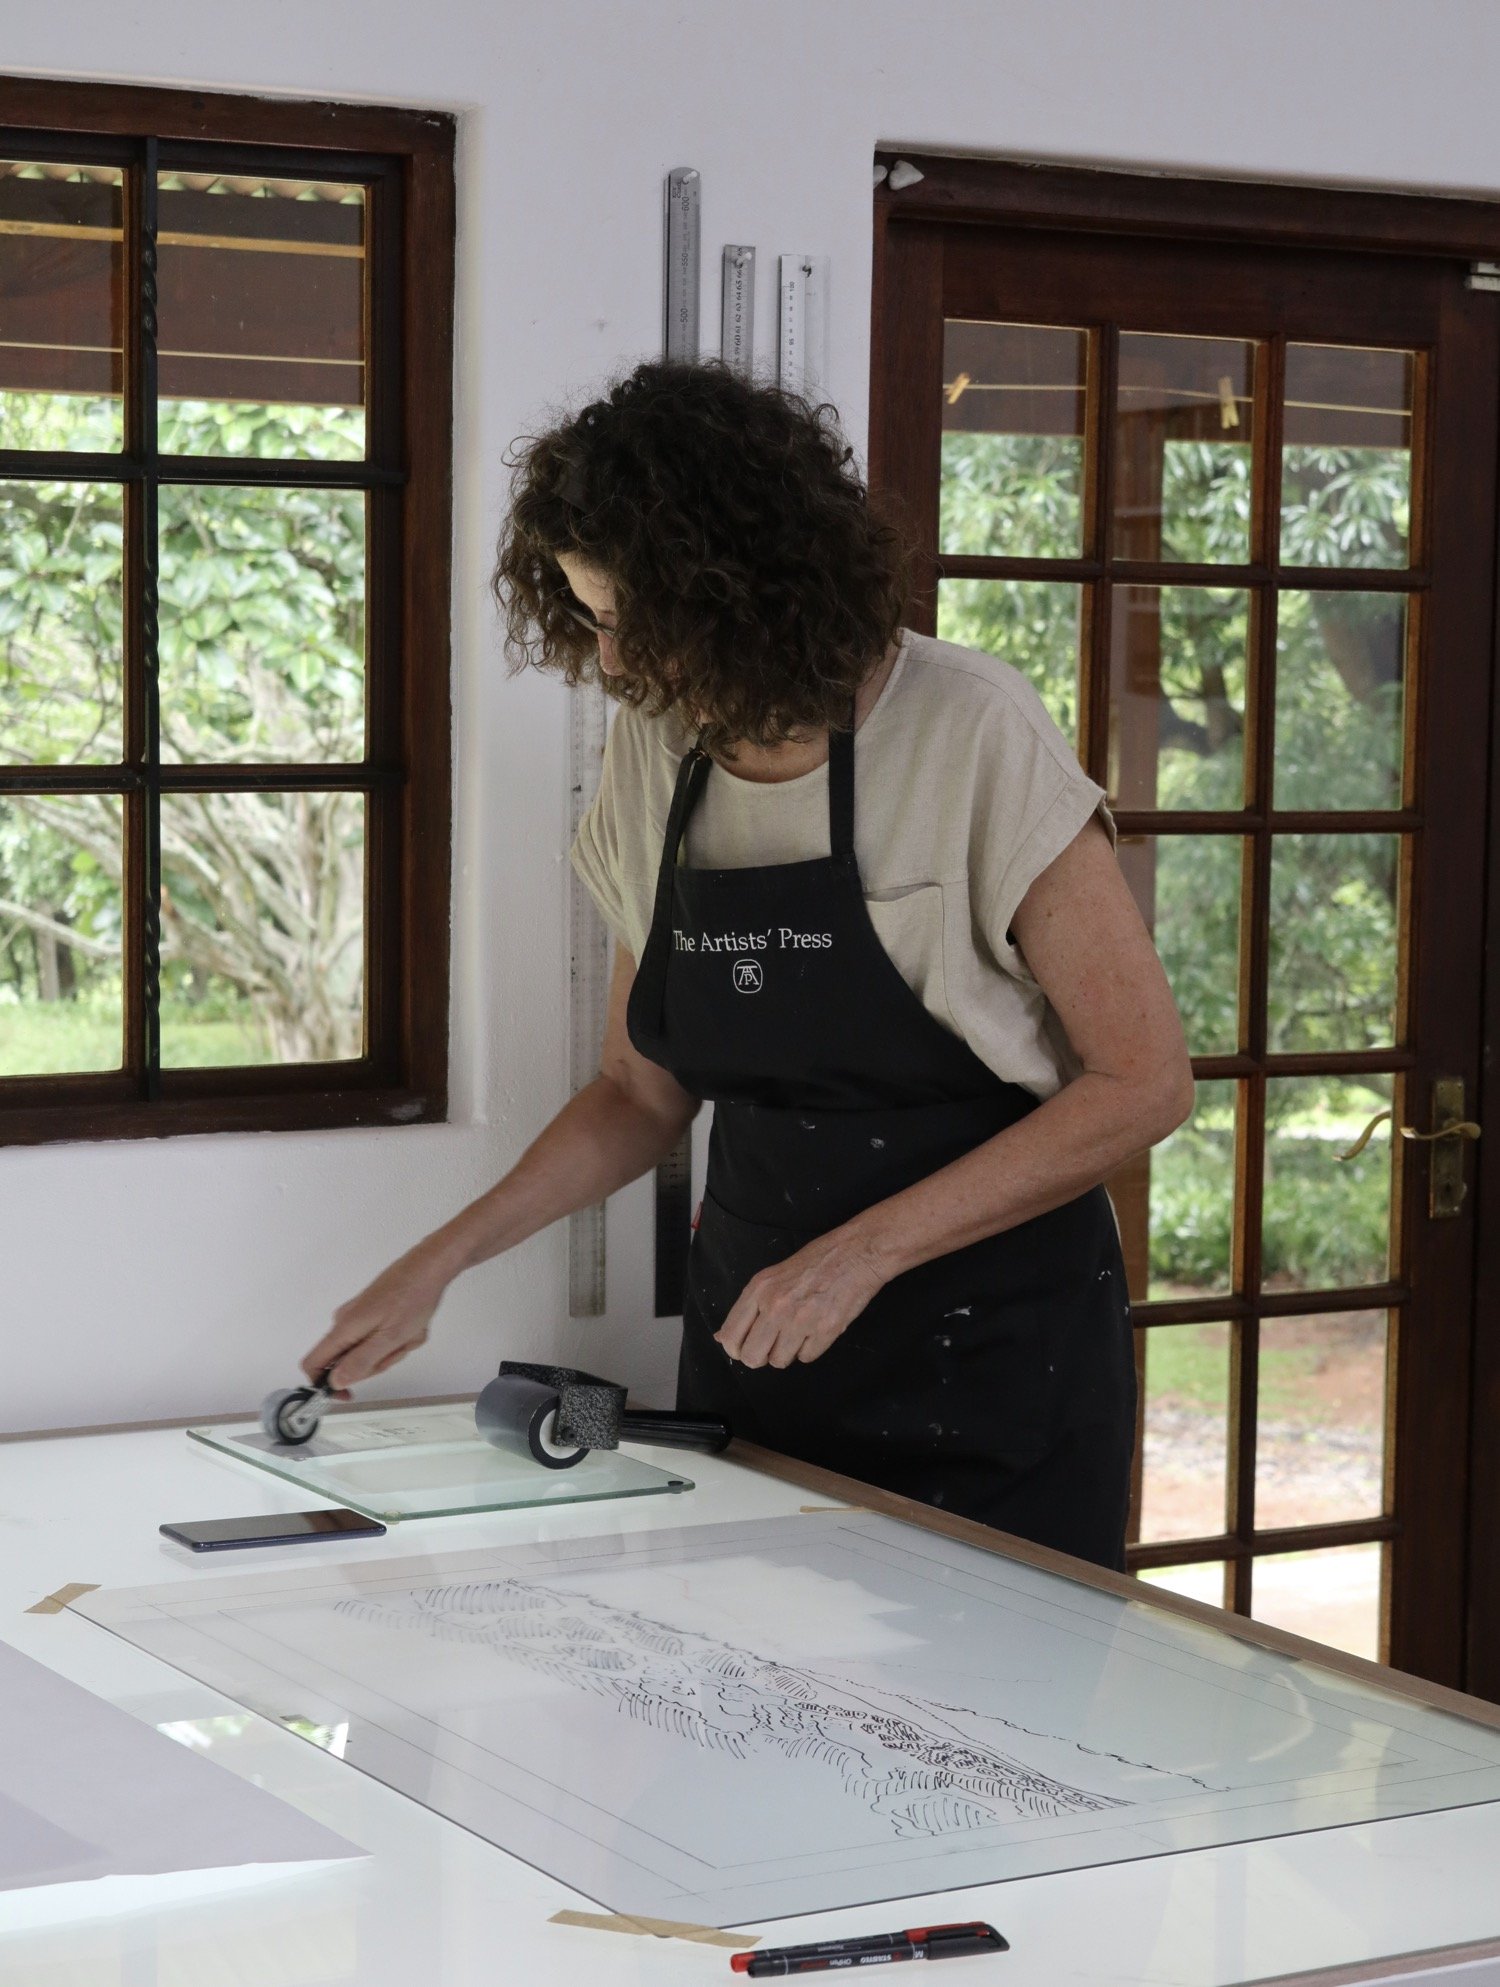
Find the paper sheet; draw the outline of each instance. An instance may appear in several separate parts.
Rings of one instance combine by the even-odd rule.
[[[1500,1799],[1500,1732],[1160,1609],[1145,1588],[1135,1601],[871,1513],[833,1513],[488,1546],[472,1552],[303,1567],[82,1596],[76,1610],[254,1710],[294,1704],[311,1728],[340,1731],[342,1760],[544,1870],[616,1913],[720,1927]]]
[[[71,1682],[7,1643],[0,1642],[0,1892],[107,1877],[348,1858],[366,1853],[293,1807]]]

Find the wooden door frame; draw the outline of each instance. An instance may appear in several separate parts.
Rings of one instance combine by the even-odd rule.
[[[942,243],[945,232],[965,225],[1373,254],[1500,263],[1500,202],[1325,186],[1183,177],[883,150],[876,154],[877,167],[904,161],[922,176],[894,193],[884,177],[875,189],[869,467],[873,486],[898,485],[936,518],[936,468],[913,443],[922,415],[913,396],[886,393],[888,380],[920,376],[940,360]],[[1416,1671],[1500,1700],[1500,1402],[1500,1166],[1484,1165],[1482,1141],[1471,1156],[1473,1336],[1463,1396],[1404,1402],[1405,1421],[1422,1426],[1432,1444],[1467,1450],[1467,1519],[1461,1529],[1408,1542],[1408,1550],[1447,1559],[1451,1589],[1464,1595],[1463,1621],[1432,1621],[1415,1609],[1392,1628],[1404,1662]],[[1485,784],[1486,882],[1482,921],[1466,957],[1482,977],[1480,1042],[1426,1044],[1412,1079],[1411,1115],[1425,1125],[1432,1050],[1450,1072],[1471,1075],[1470,1114],[1500,1131],[1500,818],[1493,798],[1500,790],[1500,640],[1495,611],[1500,545],[1486,545],[1484,653],[1489,657],[1489,706],[1483,726],[1469,722],[1468,763],[1451,784],[1465,794]],[[1500,469],[1500,381],[1491,311],[1500,317],[1500,300],[1469,294],[1456,272],[1444,306],[1458,358],[1476,395],[1471,431],[1485,446],[1465,450],[1465,470],[1489,487]],[[1464,832],[1465,809],[1450,804],[1429,822],[1436,836]],[[931,549],[919,547],[914,577],[919,597],[934,594]],[[1423,988],[1423,960],[1415,955],[1410,968],[1419,1011],[1431,1012],[1438,986]],[[1442,903],[1440,885],[1426,903],[1428,919],[1472,916],[1472,906]],[[891,229],[902,230],[904,278],[897,291],[890,282]],[[1421,1164],[1397,1169],[1413,1202],[1424,1187]],[[1428,707],[1419,724],[1433,716],[1431,680],[1418,688]],[[1426,1218],[1409,1204],[1407,1221]]]

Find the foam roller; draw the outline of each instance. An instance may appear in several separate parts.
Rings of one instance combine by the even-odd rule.
[[[647,1443],[715,1450],[726,1447],[731,1432],[725,1423],[688,1414],[626,1408],[627,1388],[577,1369],[504,1360],[497,1376],[482,1389],[475,1404],[476,1428],[489,1444],[553,1469],[573,1467],[593,1449],[617,1450],[622,1436],[633,1436]]]
[[[549,1469],[574,1467],[594,1448],[617,1448],[627,1389],[575,1370],[507,1361],[479,1394],[475,1407],[476,1426],[483,1439],[494,1447],[528,1457]]]

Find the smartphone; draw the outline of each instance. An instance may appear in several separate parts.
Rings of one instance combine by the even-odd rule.
[[[333,1508],[299,1512],[263,1514],[252,1517],[165,1523],[158,1528],[163,1535],[196,1551],[283,1544],[305,1540],[335,1537],[366,1537],[384,1535],[386,1525],[346,1508]]]

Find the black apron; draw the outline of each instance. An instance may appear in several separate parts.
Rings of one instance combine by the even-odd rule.
[[[1108,1566],[1121,1567],[1136,1406],[1131,1317],[1116,1222],[1102,1185],[1048,1213],[897,1275],[818,1359],[782,1370],[734,1363],[713,1338],[751,1276],[870,1206],[937,1171],[1031,1112],[1038,1099],[995,1073],[930,1014],[886,954],[867,912],[854,850],[854,734],[831,734],[828,779],[831,853],[825,858],[723,871],[680,866],[682,835],[713,762],[696,746],[682,760],[665,834],[653,920],[630,999],[627,1028],[635,1048],[715,1106],[704,1200],[689,1256],[677,1405],[727,1418],[739,1437]]]

